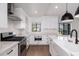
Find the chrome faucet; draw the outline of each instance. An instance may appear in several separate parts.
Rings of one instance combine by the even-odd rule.
[[[76,36],[75,40],[75,44],[78,44],[79,40],[78,42],[78,34],[76,29],[73,29],[70,34],[71,39],[72,38],[72,34],[74,30],[75,32],[75,38]]]

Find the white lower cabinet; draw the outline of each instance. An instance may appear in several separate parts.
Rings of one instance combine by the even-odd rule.
[[[53,41],[53,45],[54,51],[56,56],[69,56],[69,53],[68,53],[62,48],[54,42]]]
[[[53,45],[53,41],[50,37],[49,40],[49,51],[52,57],[53,55],[54,57],[54,50]]]
[[[50,39],[49,47],[49,51],[52,56],[68,56],[69,54],[63,49],[52,40],[54,39]]]
[[[44,36],[45,35],[41,36],[42,40],[35,40],[35,37],[37,37],[33,35],[29,37],[29,44],[32,45],[48,45],[48,37]],[[38,36],[38,35],[37,34],[37,36]]]
[[[18,45],[14,46],[2,53],[2,56],[18,56]]]

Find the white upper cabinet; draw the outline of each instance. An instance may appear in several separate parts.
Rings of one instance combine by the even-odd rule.
[[[7,28],[8,27],[8,23],[6,22],[8,22],[7,17],[7,3],[0,3],[0,28]]]

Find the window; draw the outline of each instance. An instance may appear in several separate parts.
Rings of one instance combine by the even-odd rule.
[[[70,33],[70,24],[63,24],[63,35],[69,35]]]
[[[41,32],[41,23],[32,23],[32,32]]]
[[[70,31],[71,27],[69,23],[60,23],[59,26],[59,33],[63,35],[69,35],[70,33]]]

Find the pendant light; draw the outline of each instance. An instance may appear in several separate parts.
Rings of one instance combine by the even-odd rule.
[[[67,23],[72,22],[74,18],[73,17],[71,13],[69,13],[67,7],[68,7],[66,2],[66,13],[62,16],[61,21],[63,23]]]
[[[79,17],[79,5],[75,13],[75,17]]]

